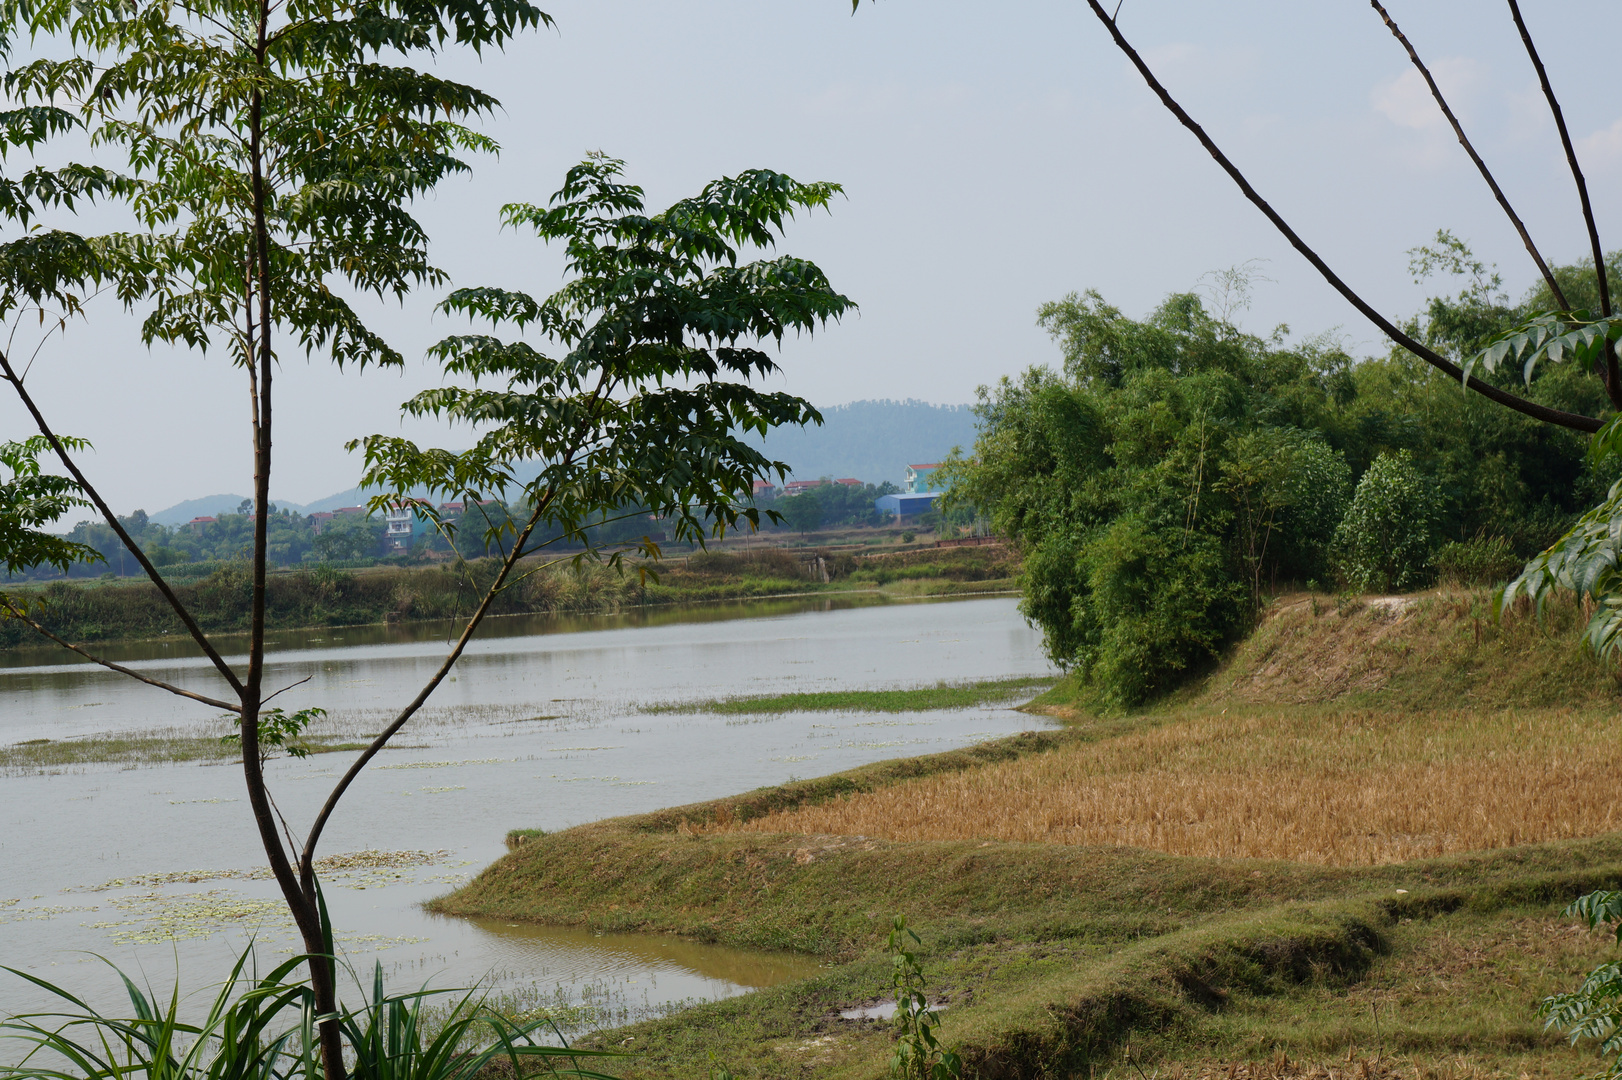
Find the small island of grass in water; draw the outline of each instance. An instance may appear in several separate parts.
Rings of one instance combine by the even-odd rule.
[[[843,690],[711,699],[690,702],[662,703],[644,706],[642,711],[652,713],[765,714],[824,711],[897,713],[1001,705],[1020,699],[1026,699],[1053,686],[1058,677],[1025,676],[1009,679],[969,682],[943,681],[931,686],[884,690]]]

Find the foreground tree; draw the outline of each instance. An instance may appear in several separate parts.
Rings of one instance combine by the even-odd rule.
[[[452,339],[435,351],[450,372],[506,379],[507,391],[445,389],[421,396],[406,408],[489,427],[472,452],[454,456],[376,437],[366,442],[369,481],[402,481],[379,505],[422,483],[449,496],[502,492],[518,459],[540,458],[541,478],[525,488],[533,514],[509,537],[501,572],[439,671],[341,778],[301,842],[275,809],[262,768],[269,747],[286,744],[321,713],[270,705],[284,689],[265,684],[265,614],[275,382],[280,357],[295,349],[359,367],[403,360],[340,295],[346,289],[394,298],[444,279],[427,258],[427,238],[409,203],[493,143],[462,123],[498,105],[487,93],[394,62],[458,47],[493,48],[549,18],[524,0],[367,0],[205,0],[181,9],[160,1],[108,6],[14,0],[0,7],[6,40],[22,32],[75,46],[72,56],[23,63],[6,73],[6,90],[26,107],[0,115],[0,140],[23,149],[75,127],[128,156],[125,175],[74,166],[0,184],[0,208],[13,222],[85,194],[124,197],[142,231],[88,239],[57,230],[27,233],[0,247],[0,311],[79,312],[86,288],[107,287],[144,312],[143,337],[229,355],[248,383],[254,468],[248,661],[240,670],[225,660],[78,464],[82,444],[59,433],[27,385],[27,365],[0,351],[0,372],[38,427],[37,441],[6,446],[12,479],[0,491],[0,560],[10,566],[84,556],[55,544],[42,528],[75,497],[92,504],[166,599],[222,683],[212,694],[188,690],[115,665],[49,632],[15,598],[3,598],[3,614],[97,663],[234,717],[248,798],[266,856],[307,952],[323,1067],[330,1078],[345,1074],[333,955],[313,863],[324,826],[358,772],[413,715],[449,671],[544,522],[581,540],[580,523],[638,500],[694,537],[759,519],[746,504],[752,480],[783,467],[731,438],[732,431],[817,419],[809,404],[784,394],[760,394],[736,381],[776,370],[754,342],[813,329],[851,307],[811,264],[787,258],[737,265],[741,246],[770,246],[796,210],[825,205],[838,188],[759,171],[719,183],[656,218],[643,215],[640,189],[615,183],[619,163],[592,160],[573,171],[551,208],[508,207],[509,219],[567,243],[575,280],[545,303],[494,289],[455,293],[448,308],[529,325],[566,349],[557,360],[483,336]],[[35,465],[48,448],[68,476],[49,479]]]
[[[394,298],[444,277],[428,263],[425,233],[407,209],[414,198],[466,164],[458,155],[494,146],[460,122],[496,107],[494,99],[473,87],[439,79],[387,58],[433,57],[449,42],[479,50],[548,19],[525,0],[440,0],[427,4],[400,2],[205,0],[180,9],[162,1],[83,6],[68,0],[8,0],[2,10],[7,34],[70,43],[72,55],[20,64],[5,75],[8,94],[47,114],[57,130],[81,127],[95,143],[124,152],[128,170],[100,188],[123,198],[142,231],[63,243],[68,257],[14,240],[1,261],[10,295],[77,311],[81,283],[111,285],[126,304],[145,307],[142,338],[226,353],[248,378],[254,479],[248,664],[239,672],[215,648],[87,476],[27,388],[24,369],[0,354],[0,370],[69,476],[155,583],[224,684],[217,694],[196,694],[141,675],[141,680],[236,715],[248,797],[270,865],[308,953],[316,1008],[329,1015],[336,1006],[335,972],[312,872],[288,849],[262,774],[261,730],[295,730],[311,718],[266,706],[280,690],[264,684],[265,597],[277,362],[290,349],[321,353],[340,365],[399,364],[402,359],[338,294],[341,287]],[[343,1074],[339,1026],[330,1018],[321,1022],[322,1057],[329,1076]]]

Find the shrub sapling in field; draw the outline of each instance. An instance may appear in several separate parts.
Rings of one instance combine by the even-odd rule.
[[[908,941],[915,945],[921,943],[917,934],[909,929],[904,916],[895,915],[887,944],[893,966],[893,986],[896,997],[895,1024],[899,1038],[891,1061],[891,1074],[904,1080],[954,1080],[961,1075],[962,1064],[958,1054],[940,1043],[937,1033],[940,1025],[938,1014],[930,1005],[924,990],[924,976],[915,953],[909,948]]]

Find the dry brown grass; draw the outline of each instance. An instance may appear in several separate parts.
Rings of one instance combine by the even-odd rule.
[[[1106,741],[1070,747],[958,773],[931,776],[723,827],[750,831],[873,836],[902,841],[975,839],[1141,847],[1190,856],[1284,859],[1331,865],[1365,865],[1608,833],[1622,828],[1614,787],[1622,766],[1622,718],[1570,710],[1391,712],[1368,710],[1241,711],[1236,707]]]

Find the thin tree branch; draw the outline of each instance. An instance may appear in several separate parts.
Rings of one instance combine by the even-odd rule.
[[[306,677],[284,687],[276,691],[264,698],[261,702],[261,707],[266,704],[277,696],[312,680],[313,676],[306,676]]]
[[[1551,111],[1578,193],[1594,262],[1602,316],[1609,317],[1612,312],[1607,269],[1585,178],[1578,161],[1561,106],[1553,90],[1545,68],[1522,16],[1517,0],[1507,0],[1510,10]],[[1607,389],[1613,405],[1622,410],[1622,377],[1614,344],[1607,338],[1605,345]]]
[[[439,668],[418,693],[356,759],[334,787],[317,816],[306,839],[299,865],[301,881],[309,878],[317,845],[326,823],[350,785],[370,761],[415,714],[448,675],[458,660],[502,588],[504,582],[516,563],[516,551],[538,522],[543,511],[537,508],[519,538],[513,553],[507,556],[498,575],[471,616],[463,631]]]
[[[0,375],[11,384],[38,427],[82,491],[90,498],[114,532],[146,572],[204,654],[235,691],[241,693],[243,686],[236,674],[212,645],[194,619],[97,491],[74,462],[17,376],[7,356],[0,352]]]
[[[24,622],[42,636],[62,647],[98,665],[149,685],[221,710],[241,714],[241,704],[232,704],[184,689],[163,681],[149,677],[129,668],[93,655],[83,648],[60,637],[26,614],[23,610],[8,602],[6,615]]]
[[[1503,210],[1513,224],[1561,310],[1569,310],[1570,306],[1551,270],[1534,243],[1525,224],[1512,207],[1505,194],[1465,133],[1460,122],[1448,104],[1430,72],[1407,37],[1403,33],[1379,0],[1370,0],[1371,5],[1394,36],[1406,50],[1411,61],[1426,83],[1441,111],[1451,125],[1460,144],[1476,166]]]
[[[314,853],[325,826],[345,792],[369,762],[414,715],[449,674],[461,655],[515,566],[527,540],[557,496],[558,490],[555,484],[537,501],[524,528],[517,536],[498,574],[440,667],[416,696],[358,757],[333,788],[310,829],[299,862],[300,879],[308,888],[313,884]],[[588,405],[558,466],[560,472],[566,472],[582,449],[590,433],[590,426],[598,408],[612,388],[607,370],[602,370],[598,383],[588,398]]]
[[[1540,421],[1590,434],[1602,428],[1601,420],[1548,407],[1514,395],[1471,376],[1467,381],[1461,368],[1401,331],[1346,284],[1254,188],[1196,121],[1175,101],[1109,17],[1098,0],[1087,0],[1089,7],[1169,111],[1192,132],[1215,161],[1226,171],[1243,193],[1336,291],[1394,342],[1437,369],[1494,402]]]

